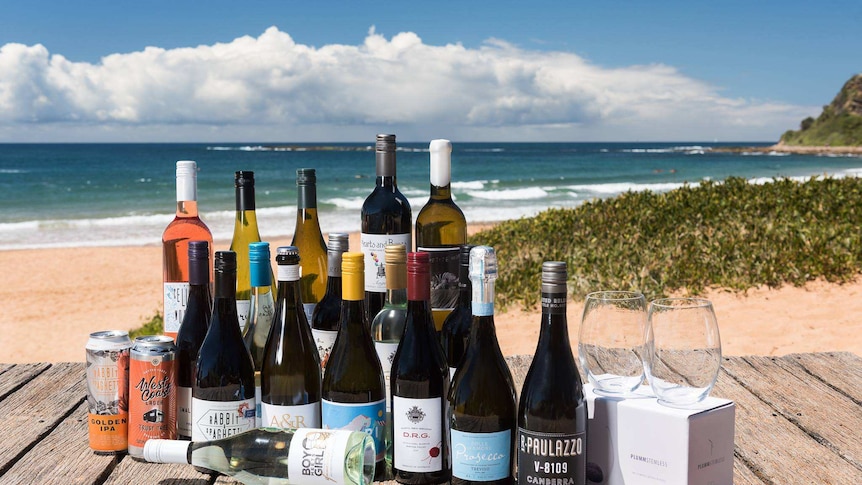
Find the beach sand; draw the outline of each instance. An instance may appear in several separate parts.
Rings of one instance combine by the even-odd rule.
[[[5,304],[0,319],[0,362],[7,363],[84,361],[84,346],[91,332],[110,329],[132,329],[140,326],[162,308],[161,246],[45,249],[0,251],[0,266],[6,279],[0,290],[0,300]],[[702,295],[713,302],[718,317],[724,355],[783,355],[796,352],[849,351],[862,356],[862,281],[840,285],[815,280],[804,287],[760,288],[740,294],[714,290]],[[515,306],[495,315],[498,338],[504,355],[529,354],[534,352],[539,332],[540,308],[528,312]],[[573,349],[577,344],[577,333],[583,302],[570,302],[567,314]],[[290,238],[269,241],[273,247],[290,244]],[[351,248],[358,248],[359,234],[351,234]],[[216,249],[227,249],[229,242],[215,242]],[[471,233],[485,226],[472,225]]]

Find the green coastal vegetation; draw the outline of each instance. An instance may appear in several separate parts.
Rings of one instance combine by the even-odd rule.
[[[789,130],[782,135],[780,143],[784,145],[795,146],[862,146],[862,74],[857,74],[845,83],[841,90],[832,102],[824,107],[822,112],[818,118],[809,117],[801,121],[799,130]]]

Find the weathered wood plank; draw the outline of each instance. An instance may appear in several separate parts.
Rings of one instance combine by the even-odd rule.
[[[149,484],[168,485],[209,485],[214,480],[208,475],[197,472],[193,466],[185,464],[155,464],[137,460],[127,455],[117,466],[105,482],[105,485]]]
[[[728,372],[744,384],[746,388],[768,404],[785,418],[802,429],[814,439],[830,449],[853,465],[862,473],[862,442],[859,438],[859,432],[862,428],[862,407],[846,396],[839,393],[791,361],[778,358],[752,356],[737,360],[732,360],[724,367]]]
[[[747,467],[743,460],[740,459],[735,455],[733,469],[733,485],[764,485],[764,481],[759,478],[751,469]]]
[[[862,472],[826,447],[821,445],[758,397],[753,394],[727,372],[727,368],[735,366],[735,362],[746,362],[740,358],[724,359],[722,374],[716,383],[715,394],[733,400],[736,405],[735,454],[755,475],[767,483],[782,484],[808,484],[812,483],[835,484],[862,483]]]
[[[8,365],[4,364],[5,368],[0,377],[0,402],[4,399],[38,375],[43,372],[52,365],[48,363],[36,363],[32,364],[18,364]]]
[[[785,356],[781,360],[794,362],[806,371],[822,380],[827,384],[855,400],[857,404],[862,405],[862,358],[848,352],[829,352],[831,353],[799,354],[793,354]]]

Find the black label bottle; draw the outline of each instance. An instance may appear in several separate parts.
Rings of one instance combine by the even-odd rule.
[[[264,242],[249,243],[250,278],[252,289],[248,323],[245,326],[243,338],[246,346],[253,359],[255,372],[255,397],[257,406],[256,415],[256,426],[261,426],[261,383],[260,379],[264,350],[271,328],[275,311],[274,295],[272,289],[272,270],[270,260],[269,243]]]
[[[472,249],[470,255],[470,273],[473,294],[472,305],[473,318],[468,346],[463,361],[456,371],[449,395],[451,440],[452,478],[451,482],[455,485],[477,483],[510,484],[514,483],[513,471],[515,434],[517,425],[517,405],[512,376],[499,347],[494,327],[494,283],[497,273],[496,257],[493,248],[485,246],[477,246]]]
[[[321,427],[320,406],[321,376],[318,352],[302,306],[300,283],[300,256],[296,246],[278,247],[276,260],[278,264],[278,294],[274,323],[265,347],[262,371],[262,426],[282,428],[317,428]]]
[[[403,244],[409,253],[412,249],[412,210],[407,198],[399,191],[396,178],[396,148],[395,135],[379,134],[376,143],[376,186],[364,202],[361,211],[361,250],[365,258],[365,289],[367,318],[369,323],[383,306],[386,292],[385,279],[385,262],[384,253],[386,244]]]
[[[463,358],[469,337],[472,318],[472,287],[469,274],[469,257],[473,245],[461,245],[459,253],[459,293],[458,302],[454,310],[446,317],[441,333],[441,343],[449,369],[450,383],[453,378],[457,367]]]
[[[430,307],[430,258],[428,253],[413,252],[409,254],[407,260],[407,314],[404,332],[393,361],[391,373],[392,393],[392,462],[395,479],[400,483],[413,484],[435,484],[448,482],[450,475],[446,411],[449,382],[448,369],[438,340]]]
[[[574,485],[586,485],[586,437],[587,411],[582,383],[570,345],[566,314],[567,290],[567,271],[565,262],[545,262],[542,267],[541,324],[538,345],[523,385],[519,403],[517,449],[517,474],[519,483],[570,483]]]
[[[330,354],[338,333],[342,301],[342,254],[349,250],[349,235],[345,233],[330,233],[327,253],[328,263],[328,272],[326,292],[323,298],[315,307],[311,321],[312,333],[314,337],[321,363],[321,371],[325,370]]]
[[[326,291],[327,269],[327,249],[320,228],[317,208],[316,171],[310,168],[301,168],[296,171],[297,199],[297,216],[292,245],[297,247],[301,255],[301,295],[308,323],[312,321],[314,308],[323,297]]]

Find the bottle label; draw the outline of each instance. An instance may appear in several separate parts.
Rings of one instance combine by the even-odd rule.
[[[303,303],[304,312],[306,316],[308,324],[311,325],[314,310],[316,307],[317,303]]]
[[[459,266],[460,250],[458,246],[450,247],[417,247],[418,251],[430,253],[430,305],[433,310],[443,310],[450,311],[456,307],[459,295]]]
[[[391,404],[390,399],[391,395],[391,368],[398,346],[398,342],[381,342],[375,341],[374,345],[383,371],[386,391],[386,409],[387,413],[391,412]]]
[[[585,436],[584,432],[573,434],[551,433],[542,433],[526,430],[519,427],[517,440],[518,448],[518,462],[517,469],[518,483],[530,484],[547,483],[586,483],[586,459]]]
[[[255,399],[256,406],[255,407],[255,427],[262,427],[262,389],[260,383],[260,374],[256,372]]]
[[[256,404],[254,398],[238,401],[208,401],[192,397],[192,441],[208,441],[225,438],[255,428]]]
[[[165,334],[174,335],[178,333],[181,324],[186,310],[189,294],[189,283],[185,282],[166,282],[164,285],[164,313],[163,317]]]
[[[338,332],[325,330],[312,329],[312,333],[317,346],[321,364],[321,368],[324,370],[327,364],[334,344],[338,334]]]
[[[565,293],[547,293],[543,292],[541,296],[541,308],[543,313],[550,314],[559,314],[566,315],[566,307],[567,299]]]
[[[277,405],[266,403],[262,403],[262,409],[261,426],[287,429],[308,428],[320,428],[321,424],[321,408],[320,401],[302,405]]]
[[[442,445],[444,436],[442,426],[442,398],[414,399],[393,396],[393,455],[395,469],[412,472],[429,472],[442,470]]]
[[[451,436],[452,475],[456,478],[473,481],[486,481],[501,480],[511,475],[511,431],[507,430],[487,433],[472,433],[451,429]]]
[[[370,403],[340,403],[323,399],[321,403],[321,412],[323,429],[343,429],[354,431],[364,432],[373,438],[377,452],[376,461],[382,461],[385,456],[384,432],[386,426],[385,399]]]
[[[177,386],[177,434],[180,439],[188,439],[192,436],[191,417],[192,395],[192,389],[189,387]]]
[[[385,235],[361,233],[360,239],[362,252],[364,253],[365,273],[365,291],[385,293],[386,289],[385,270],[385,246],[389,244],[404,244],[408,253],[411,249],[411,234],[389,234]]]
[[[291,483],[300,483],[310,485],[329,485],[349,482],[344,475],[346,457],[351,436],[350,432],[332,430],[328,431],[317,429],[297,429],[290,442],[288,453],[288,467]]]
[[[236,299],[237,314],[241,333],[243,333],[250,316],[251,300],[242,300]]]

